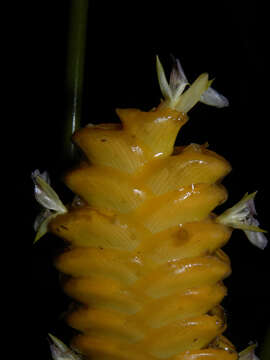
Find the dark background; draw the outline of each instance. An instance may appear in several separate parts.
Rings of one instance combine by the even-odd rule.
[[[153,1],[89,1],[88,32],[83,105],[83,124],[118,121],[115,112],[115,107],[138,107],[146,111],[159,103],[160,93],[155,72],[155,55],[158,54],[168,72],[171,66],[170,53],[179,58],[190,83],[201,73],[207,71],[214,80],[213,87],[229,98],[230,107],[220,110],[200,104],[190,112],[190,120],[181,131],[177,144],[202,143],[208,141],[211,149],[224,156],[232,165],[233,169],[223,182],[229,192],[229,198],[226,204],[215,212],[219,213],[236,202],[247,192],[258,190],[257,205],[261,226],[269,230],[268,202],[269,204],[268,97],[266,90],[266,57],[269,30],[265,15],[266,11],[260,4],[224,1],[215,2]],[[27,150],[26,161],[18,163],[19,169],[25,176],[19,187],[23,201],[28,207],[21,213],[24,224],[24,250],[30,258],[29,292],[19,294],[27,303],[25,314],[30,326],[27,336],[31,339],[31,358],[50,359],[46,339],[48,331],[64,339],[70,335],[59,317],[62,311],[66,309],[68,302],[59,287],[58,276],[52,265],[52,258],[60,245],[59,240],[46,236],[37,245],[31,246],[34,235],[32,224],[39,209],[33,198],[30,173],[37,168],[49,171],[53,180],[53,184],[64,200],[70,195],[59,180],[64,168],[59,156],[59,140],[61,136],[61,125],[65,117],[66,101],[65,72],[69,1],[36,2],[32,9],[34,16],[29,14],[31,51],[29,55],[31,94],[25,104],[29,109],[27,122],[23,132],[23,150]],[[229,294],[223,302],[228,318],[228,336],[237,346],[238,350],[244,349],[250,340],[261,342],[269,321],[269,248],[262,251],[252,246],[241,231],[235,231],[230,242],[225,248],[232,261],[233,275],[225,281]]]

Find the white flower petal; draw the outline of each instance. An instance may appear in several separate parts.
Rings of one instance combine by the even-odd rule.
[[[32,173],[32,178],[37,178],[35,177],[39,176],[50,185],[50,179],[49,175],[47,171],[42,172],[44,173],[39,173],[41,172],[37,169]]]
[[[200,101],[205,104],[219,108],[221,108],[229,106],[229,102],[227,98],[221,94],[211,87],[209,87],[201,96]]]
[[[173,96],[173,98],[170,105],[174,106],[174,104],[178,101],[180,96],[183,92],[186,86],[188,85],[188,81],[179,60],[173,57],[174,64],[170,75],[170,80],[169,85],[171,89]]]
[[[176,110],[180,112],[186,113],[192,108],[196,105],[195,104],[199,102],[201,98],[201,96],[207,89],[210,85],[210,81],[208,79],[208,74],[206,73],[202,73],[191,85],[180,97],[178,102],[175,107]]]
[[[164,69],[160,61],[158,56],[156,56],[156,65],[158,80],[160,88],[162,94],[166,100],[172,98],[172,92],[167,80]]]
[[[66,207],[63,204],[56,193],[40,173],[37,169],[32,174],[32,178],[35,184],[34,191],[36,199],[43,207],[47,209],[57,211],[55,212],[63,213],[67,211]],[[48,176],[45,178],[48,179]]]
[[[44,220],[48,218],[52,213],[51,211],[47,209],[43,209],[37,216],[34,223],[34,227],[33,225],[35,231],[39,231],[38,230],[43,222],[44,222]]]
[[[43,236],[48,232],[48,225],[51,220],[58,215],[59,215],[59,213],[55,213],[49,212],[47,217],[41,222],[37,230],[36,237],[35,235],[34,243],[35,243]]]
[[[249,346],[244,350],[239,353],[239,360],[260,360],[255,354],[255,352],[256,344],[253,344]]]
[[[50,346],[50,348],[53,360],[81,360],[82,358],[77,354],[67,347],[64,343],[54,336],[50,334],[49,335],[49,336],[52,342]]]
[[[250,242],[257,247],[263,250],[264,250],[268,243],[268,239],[266,237],[262,232],[248,231],[244,231]]]

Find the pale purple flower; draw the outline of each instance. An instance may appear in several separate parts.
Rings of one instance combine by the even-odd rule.
[[[81,356],[77,354],[65,345],[64,343],[54,336],[50,334],[49,333],[49,337],[51,341],[50,348],[53,360],[82,360],[82,358]]]
[[[156,62],[157,74],[161,92],[165,100],[164,104],[173,109],[186,113],[199,102],[212,106],[219,107],[217,108],[227,107],[229,103],[226,97],[220,94],[211,87],[212,81],[208,79],[208,74],[206,73],[202,74],[190,85],[185,74],[181,65],[179,59],[174,59],[174,64],[170,76],[170,80],[168,82],[162,65],[157,55]],[[184,92],[185,88],[189,85],[189,88]]]
[[[38,203],[44,208],[42,212],[36,217],[34,224],[34,228],[37,233],[34,242],[38,240],[46,233],[48,229],[48,225],[52,218],[56,216],[67,212],[66,208],[56,193],[50,185],[50,181],[49,176],[47,172],[42,173],[41,174],[39,170],[35,170],[32,174],[32,178],[34,183],[34,191],[35,197]]]
[[[266,231],[259,228],[259,221],[255,217],[257,214],[255,207],[254,198],[257,192],[250,194],[245,194],[243,198],[235,205],[224,212],[224,213],[217,217],[216,221],[218,222],[236,229],[240,229],[244,231],[250,242],[261,249],[263,249],[267,246],[268,240],[264,234]]]

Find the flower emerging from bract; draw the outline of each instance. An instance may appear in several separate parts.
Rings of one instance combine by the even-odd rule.
[[[32,178],[34,183],[34,189],[35,197],[38,203],[41,204],[44,209],[37,217],[34,223],[34,228],[37,232],[34,242],[38,241],[43,235],[47,232],[48,224],[52,218],[60,214],[67,212],[66,208],[61,201],[56,193],[50,185],[50,181],[49,176],[47,172],[42,173],[41,174],[39,170],[35,170],[32,174]]]
[[[266,231],[259,228],[259,222],[255,217],[257,214],[255,207],[254,198],[257,192],[250,194],[246,193],[242,199],[236,204],[232,207],[226,210],[224,213],[217,217],[216,221],[230,227],[237,229],[242,229],[245,233],[251,243],[263,250],[267,245],[268,241],[264,233]]]
[[[50,334],[49,335],[51,341],[50,348],[53,360],[80,360],[83,358],[77,354],[69,348],[60,340],[56,337]]]

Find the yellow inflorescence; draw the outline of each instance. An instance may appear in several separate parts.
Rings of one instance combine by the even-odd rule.
[[[219,181],[231,170],[228,162],[203,146],[192,144],[186,147],[173,147],[179,130],[187,120],[186,115],[168,108],[161,107],[146,113],[135,109],[117,110],[123,125],[109,124],[85,127],[75,134],[74,141],[83,151],[88,159],[77,168],[69,172],[65,177],[66,185],[83,199],[78,206],[72,205],[68,212],[53,218],[49,230],[68,241],[69,247],[55,260],[56,267],[63,273],[69,275],[63,284],[64,291],[80,305],[66,317],[67,323],[80,332],[73,340],[72,346],[91,360],[154,360],[158,359],[181,360],[234,360],[238,357],[233,346],[222,334],[226,328],[223,310],[219,305],[226,293],[222,280],[230,274],[230,261],[220,248],[228,241],[232,231],[226,226],[215,222],[214,208],[226,200],[228,194]]]

